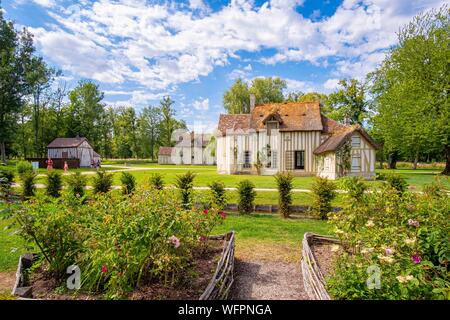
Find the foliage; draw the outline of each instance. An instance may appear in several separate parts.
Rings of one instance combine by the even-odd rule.
[[[345,79],[339,81],[339,86],[342,88],[332,93],[328,97],[326,108],[328,111],[327,116],[337,121],[344,122],[348,119],[351,124],[362,124],[367,115],[366,85],[355,79],[351,79],[349,80]]]
[[[450,173],[450,121],[450,100],[448,96],[448,85],[450,78],[448,40],[450,36],[450,9],[449,5],[444,5],[439,9],[431,10],[418,15],[407,25],[402,27],[398,35],[399,45],[392,48],[384,61],[375,73],[371,74],[373,103],[373,108],[376,114],[373,120],[374,129],[384,142],[384,149],[390,154],[397,153],[410,159],[415,158],[421,154],[437,154],[447,161],[446,168],[442,173]]]
[[[351,143],[351,139],[348,139],[336,152],[336,156],[338,171],[338,175],[341,177],[346,175],[351,169],[351,154],[352,148]]]
[[[150,185],[157,190],[162,190],[164,187],[164,181],[162,175],[158,173],[152,173],[149,180]]]
[[[218,208],[222,210],[226,209],[227,201],[227,197],[224,183],[219,181],[214,181],[207,185],[210,189],[210,206]]]
[[[277,184],[279,196],[279,209],[281,214],[284,218],[288,218],[290,214],[290,207],[292,203],[293,176],[288,172],[286,173],[276,173],[275,178]]]
[[[224,107],[229,114],[250,113],[250,94],[254,94],[256,99],[256,104],[263,104],[273,102],[283,102],[284,98],[283,91],[287,85],[285,80],[278,78],[266,77],[268,78],[255,78],[250,85],[246,83],[241,79],[237,79],[233,85],[224,93],[223,100]]]
[[[84,197],[85,191],[84,187],[85,188],[87,181],[86,177],[81,174],[80,172],[76,172],[75,174],[70,174],[72,175],[67,176],[65,180],[68,191],[71,194],[75,197],[80,198]]]
[[[312,212],[317,215],[323,220],[327,219],[328,214],[332,211],[331,201],[335,198],[336,194],[335,190],[336,186],[334,182],[326,178],[320,177],[316,177],[312,185],[313,199],[312,208]]]
[[[192,173],[191,171],[187,171],[185,174],[176,176],[176,180],[175,184],[178,189],[179,189],[181,200],[183,207],[187,209],[192,207],[193,203],[192,200],[193,186],[193,182],[195,178],[196,174]]]
[[[7,201],[11,193],[12,184],[14,180],[14,174],[12,171],[6,170],[0,170],[0,200],[2,200]]]
[[[32,171],[28,171],[21,174],[20,177],[21,182],[22,186],[22,196],[26,199],[30,197],[34,196],[36,187],[35,185],[36,173]]]
[[[121,178],[122,188],[122,193],[125,194],[130,194],[134,192],[136,185],[136,179],[133,175],[128,172],[122,172]]]
[[[49,196],[57,198],[61,196],[62,183],[62,179],[61,174],[55,171],[51,171],[47,173],[46,182],[46,194]]]
[[[450,211],[450,197],[446,194],[437,193],[414,194],[406,192],[401,196],[395,188],[387,187],[379,193],[367,193],[361,200],[353,202],[341,211],[333,214],[330,220],[345,249],[345,253],[339,257],[335,265],[335,272],[327,281],[328,289],[334,299],[450,299],[450,290],[448,269],[450,254],[450,246],[448,240],[450,225],[448,218]],[[380,270],[380,288],[369,289],[365,282],[372,274],[367,271],[369,267]]]
[[[355,177],[344,177],[339,180],[340,187],[344,190],[347,191],[348,196],[353,199],[357,201],[358,201],[362,200],[364,195],[368,188],[368,186],[365,182],[364,178],[357,176],[353,176]]]
[[[401,194],[405,192],[407,189],[408,184],[407,184],[405,179],[399,175],[397,174],[390,173],[383,176],[388,186],[394,189]]]
[[[93,179],[93,190],[94,194],[102,193],[106,193],[110,191],[112,186],[113,179],[113,175],[104,171],[98,171]]]
[[[83,205],[75,198],[69,194],[61,200],[52,200],[38,197],[25,204],[23,208],[14,212],[14,216],[20,228],[20,234],[28,241],[36,244],[47,261],[49,269],[57,278],[64,275],[67,266],[77,264],[82,271],[81,290],[98,294],[104,294],[107,299],[116,299],[125,297],[127,293],[137,287],[143,279],[155,279],[161,281],[163,285],[169,283],[176,284],[182,281],[192,281],[193,275],[191,271],[193,251],[201,245],[200,238],[208,235],[210,230],[223,220],[219,210],[212,208],[208,210],[184,210],[173,192],[142,189],[126,197],[109,194],[101,194],[96,196],[93,201]]]
[[[19,176],[25,173],[33,171],[33,168],[31,162],[27,161],[18,161],[16,165],[16,170]]]
[[[253,183],[249,180],[243,180],[238,183],[237,190],[239,196],[238,207],[239,213],[244,214],[249,214],[254,211],[253,210],[254,204],[254,200],[256,196],[256,192],[254,189],[255,187]]]

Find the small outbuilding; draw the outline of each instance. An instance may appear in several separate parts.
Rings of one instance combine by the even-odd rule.
[[[54,160],[68,161],[73,160],[79,160],[79,167],[90,167],[92,162],[92,161],[96,162],[100,159],[100,155],[95,151],[86,138],[80,137],[74,138],[57,138],[50,143],[47,147],[48,152],[48,157]]]

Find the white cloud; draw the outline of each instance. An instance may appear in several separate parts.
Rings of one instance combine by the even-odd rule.
[[[286,93],[295,92],[301,92],[306,93],[310,92],[315,91],[315,86],[310,82],[294,80],[295,79],[285,79],[287,84]]]
[[[206,111],[209,110],[209,99],[208,98],[201,100],[202,99],[194,101],[193,105],[194,109],[202,111]]]
[[[339,79],[328,79],[323,85],[324,88],[331,91],[334,90],[339,87]]]
[[[331,56],[338,59],[334,77],[348,76],[360,77],[376,65],[384,55],[382,51],[396,43],[396,31],[421,9],[439,6],[443,0],[401,0],[397,1],[383,0],[346,0],[331,17],[316,22],[302,16],[295,8],[304,2],[296,0],[271,0],[259,7],[255,6],[254,1],[236,0],[216,11],[206,10],[205,2],[201,0],[189,0],[189,7],[173,2],[162,4],[136,0],[99,0],[82,2],[73,10],[53,10],[49,13],[56,22],[34,30],[39,48],[50,59],[75,75],[109,83],[131,82],[150,89],[163,91],[180,83],[198,81],[200,77],[209,75],[217,66],[224,66],[241,51],[255,52],[267,48],[276,48],[276,54],[260,60],[265,63],[273,64],[291,61],[308,61],[316,65],[325,65]],[[250,72],[249,66],[233,71],[230,76],[239,76],[239,72]],[[33,0],[44,6],[55,4],[55,0]],[[199,8],[203,10],[202,14],[194,14]]]

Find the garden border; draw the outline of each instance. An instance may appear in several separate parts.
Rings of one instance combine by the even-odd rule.
[[[319,267],[318,263],[311,249],[312,243],[329,243],[340,244],[341,242],[337,239],[332,237],[324,236],[309,232],[305,232],[302,244],[302,253],[301,266],[304,288],[311,300],[331,300],[331,298],[325,287],[325,283],[323,274]]]
[[[216,269],[212,278],[205,290],[200,297],[199,300],[223,300],[227,299],[231,288],[234,282],[234,264],[235,236],[235,232],[232,231],[228,233],[220,235],[209,236],[208,240],[225,240],[221,256],[217,264]],[[20,256],[16,274],[16,279],[11,294],[21,300],[40,300],[38,299],[32,298],[32,287],[26,285],[24,270],[28,269],[32,266],[34,257],[38,254],[27,253]]]

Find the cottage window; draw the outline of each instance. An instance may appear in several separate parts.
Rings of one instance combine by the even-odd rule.
[[[251,168],[251,161],[250,163],[251,158],[250,155],[251,157],[250,151],[245,151],[244,154],[244,163],[243,167],[246,168]]]
[[[305,169],[305,151],[303,150],[298,150],[300,151],[295,151],[295,169],[299,169],[301,170]]]
[[[294,151],[286,151],[285,154],[285,166],[286,170],[293,170],[294,168]]]
[[[278,129],[279,125],[278,121],[272,119],[268,121],[267,121],[266,125],[267,129],[267,135],[271,135],[271,130],[276,129]]]
[[[353,136],[352,137],[352,147],[360,147],[361,145],[361,139],[359,135],[355,135]]]
[[[325,157],[324,162],[324,169],[325,171],[329,171],[330,169],[330,165],[331,159],[329,157]]]
[[[272,151],[272,169],[276,169],[277,167],[277,151]]]
[[[355,154],[353,155],[352,156],[352,166],[351,171],[354,172],[360,172],[361,168],[361,155],[359,154]]]

